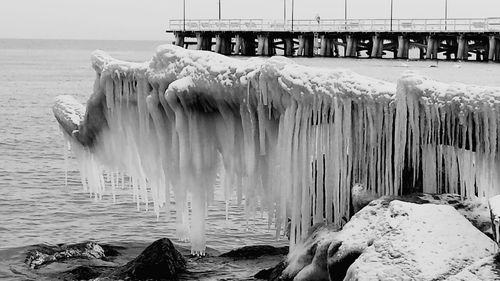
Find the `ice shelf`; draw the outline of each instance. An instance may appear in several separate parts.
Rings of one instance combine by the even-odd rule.
[[[80,165],[83,185],[91,194],[101,194],[107,184],[114,188],[124,174],[130,176],[133,193],[138,203],[152,204],[155,211],[168,210],[171,190],[176,203],[177,236],[182,239],[191,239],[193,253],[204,254],[206,209],[212,197],[216,175],[220,173],[227,200],[235,193],[240,201],[244,198],[246,213],[251,214],[258,208],[267,209],[270,222],[275,223],[277,237],[291,218],[290,242],[292,246],[304,236],[312,224],[325,221],[339,227],[349,220],[351,213],[351,188],[358,183],[374,195],[394,195],[413,190],[435,193],[453,192],[469,197],[489,197],[500,192],[498,185],[498,129],[500,89],[439,83],[412,73],[403,74],[397,85],[359,75],[350,71],[305,67],[283,57],[240,60],[205,51],[193,51],[170,45],[160,46],[150,62],[132,63],[115,60],[100,50],[93,53],[92,64],[97,73],[93,94],[87,104],[85,116],[78,122],[70,118],[72,108],[64,98],[56,101],[54,113],[67,135]],[[191,199],[191,224],[188,217],[188,192]]]

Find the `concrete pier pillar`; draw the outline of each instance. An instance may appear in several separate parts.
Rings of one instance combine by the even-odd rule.
[[[500,42],[497,38],[495,46],[495,61],[500,61]]]
[[[313,57],[314,53],[314,36],[310,35],[306,35],[302,38],[304,38],[304,56],[307,57]]]
[[[303,35],[299,35],[299,41],[298,56],[311,57],[314,55],[314,37],[313,35],[305,34],[301,34]]]
[[[327,38],[326,53],[328,57],[331,57],[336,56],[336,51],[335,53],[336,48],[335,39],[331,38]]]
[[[322,35],[321,38],[320,48],[319,55],[323,57],[326,57],[327,55],[327,40],[328,40],[326,36],[324,35]]]
[[[268,34],[260,34],[257,36],[258,40],[257,55],[264,56],[270,56],[274,55],[275,51],[274,50],[274,41],[272,37]]]
[[[304,47],[305,41],[303,37],[305,36],[303,35],[299,35],[298,38],[299,43],[298,47],[297,56],[303,56],[304,51]]]
[[[355,37],[351,35],[347,35],[346,38],[346,52],[345,56],[348,57],[356,57],[357,55],[357,41]]]
[[[397,58],[401,58],[406,59],[409,57],[409,39],[401,35],[399,36],[398,37],[398,43]]]
[[[488,56],[488,60],[491,61],[495,60],[497,59],[496,55],[497,56],[496,50],[497,45],[497,41],[495,37],[496,36],[489,36],[489,41]]]
[[[198,32],[197,34],[196,32],[197,44],[196,49],[199,50],[211,50],[212,44],[212,36],[206,33],[202,32]]]
[[[379,58],[383,57],[381,55],[380,45],[381,47],[380,41],[384,41],[378,35],[374,35],[373,37],[372,35],[372,47],[371,51],[370,56],[375,58]]]
[[[468,58],[468,50],[467,41],[464,35],[459,35],[457,39],[458,45],[457,55],[457,59],[462,60],[467,60]]]
[[[184,40],[185,38],[183,34],[178,33],[174,33],[175,39],[175,45],[179,46],[184,47],[185,40]]]
[[[235,37],[235,42],[234,49],[233,51],[235,55],[241,54],[240,53],[243,39],[241,34],[236,34]]]
[[[435,37],[429,36],[427,36],[427,44],[426,55],[426,59],[437,59],[437,54],[439,42],[438,41]]]
[[[294,45],[293,38],[291,37],[285,37],[284,39],[283,37],[284,47],[284,55],[289,57],[292,56],[293,56],[293,54],[294,48],[293,50]]]
[[[231,41],[231,37],[229,34],[223,33],[219,33],[221,34],[216,34],[216,41],[215,52],[226,55],[230,55],[232,51]]]
[[[241,36],[241,54],[245,56],[253,56],[256,54],[255,39],[255,35],[251,34],[246,34]]]

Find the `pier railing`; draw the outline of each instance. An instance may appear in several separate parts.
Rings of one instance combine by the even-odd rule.
[[[216,20],[212,19],[200,20],[170,20],[169,25],[169,31],[233,31],[278,32],[282,31],[304,32],[500,32],[500,18],[476,18],[460,19],[455,19],[360,19],[338,20],[329,19],[319,20],[295,20],[281,21],[258,19],[230,19]]]

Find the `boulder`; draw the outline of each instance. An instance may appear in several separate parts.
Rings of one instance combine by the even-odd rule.
[[[147,280],[149,279],[158,280],[176,280],[178,274],[186,270],[186,261],[182,254],[178,252],[171,241],[167,238],[163,238],[154,242],[150,245],[137,257],[133,260],[111,272],[107,277],[111,279]]]
[[[288,252],[288,246],[280,247],[276,247],[268,245],[253,245],[249,246],[245,246],[228,252],[220,255],[220,257],[230,257],[234,258],[253,259],[260,257],[264,255],[286,255]]]
[[[256,275],[255,273],[254,278],[259,279],[271,281],[285,281],[287,280],[281,278],[282,273],[283,271],[286,267],[286,263],[285,261],[281,261],[275,266],[271,268],[261,270]]]
[[[453,207],[445,205],[406,203],[387,196],[373,201],[354,216],[340,232],[324,227],[316,229],[304,243],[295,246],[288,258],[288,266],[283,272],[283,277],[296,280],[383,280],[416,279],[421,280],[444,279],[454,275],[474,261],[492,256],[495,248],[494,242],[476,228]]]
[[[115,256],[119,254],[113,247],[93,242],[83,242],[85,243],[53,245],[37,245],[32,249],[29,250],[26,255],[25,262],[31,269],[37,269],[44,265],[69,259],[76,259],[80,258],[89,259],[98,259],[105,260],[111,256]]]

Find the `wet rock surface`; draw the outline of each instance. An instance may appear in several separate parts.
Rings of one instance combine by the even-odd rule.
[[[30,268],[35,269],[39,268],[42,266],[55,262],[63,261],[69,259],[76,259],[80,258],[87,259],[97,259],[106,260],[110,257],[115,256],[118,254],[117,250],[110,246],[93,242],[85,242],[83,243],[64,245],[65,244],[50,246],[52,245],[37,245],[32,249],[27,252],[25,262]]]
[[[288,246],[280,247],[276,247],[268,245],[253,245],[251,246],[245,246],[228,252],[220,255],[220,257],[225,257],[249,259],[254,259],[266,255],[284,255],[288,254],[288,250],[289,250]]]
[[[106,277],[113,279],[150,280],[148,279],[159,280],[173,280],[177,279],[178,274],[186,270],[186,259],[177,250],[168,238],[163,238],[156,241],[145,249],[139,256],[125,265],[118,268]]]
[[[30,280],[110,280],[256,280],[253,276],[264,268],[268,268],[284,260],[288,251],[288,247],[275,247],[268,245],[247,246],[222,254],[215,250],[208,248],[205,257],[191,256],[189,249],[179,246],[175,247],[169,239],[162,238],[149,245],[115,246],[94,243],[102,248],[105,254],[104,256],[84,254],[70,256],[65,254],[65,258],[58,259],[43,263],[36,267],[28,267],[28,261],[21,266],[11,266],[11,271],[19,276],[23,276]],[[74,252],[77,248],[83,252],[96,247],[95,245],[85,245],[89,243],[53,246],[39,245],[29,251],[26,260],[42,260],[40,253],[53,256],[58,253]],[[271,274],[278,278],[285,265],[281,265],[280,269]]]

